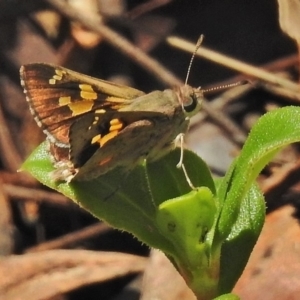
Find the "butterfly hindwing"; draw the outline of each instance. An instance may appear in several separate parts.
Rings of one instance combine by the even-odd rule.
[[[88,173],[88,178],[95,177],[105,173],[118,166],[121,166],[130,168],[135,166],[138,161],[146,157],[149,151],[153,151],[158,144],[157,140],[162,141],[168,132],[170,120],[164,114],[153,112],[112,112],[97,116],[93,121],[92,116],[85,116],[72,124],[70,131],[70,139],[71,143],[70,158],[75,168],[78,168],[78,173],[74,176],[78,180],[83,180]],[[92,122],[93,126],[89,126]]]

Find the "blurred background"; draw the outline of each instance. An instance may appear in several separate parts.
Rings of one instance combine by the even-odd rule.
[[[63,66],[82,73],[131,86],[146,92],[169,87],[167,83],[138,62],[134,54],[130,57],[124,53],[124,49],[117,49],[112,40],[91,30],[92,25],[82,22],[82,17],[93,22],[101,20],[102,24],[127,39],[161,64],[181,80],[185,80],[191,55],[168,44],[165,39],[170,36],[178,36],[195,44],[201,33],[205,36],[202,46],[238,60],[267,70],[295,82],[299,82],[299,59],[297,42],[280,28],[278,2],[274,0],[255,0],[249,1],[227,0],[166,0],[128,1],[100,0],[38,1],[7,0],[0,2],[0,241],[0,253],[3,259],[0,263],[0,290],[7,299],[34,299],[139,299],[141,287],[141,275],[145,268],[144,257],[148,256],[150,250],[128,234],[111,229],[108,225],[101,223],[69,200],[37,183],[29,174],[17,173],[23,161],[45,138],[29,111],[19,80],[19,69],[21,65],[34,62],[45,62]],[[252,125],[264,113],[275,108],[288,105],[298,105],[299,95],[283,90],[279,91],[267,82],[236,69],[229,68],[208,59],[195,57],[188,82],[192,86],[206,88],[216,87],[246,79],[250,84],[225,91],[206,93],[208,108],[193,120],[187,140],[187,145],[204,158],[216,176],[223,176],[232,160],[238,153]],[[260,176],[259,183],[265,194],[269,213],[261,239],[242,278],[236,288],[236,292],[244,299],[271,299],[296,299],[300,289],[299,236],[297,205],[299,197],[299,145],[293,145],[286,148]],[[70,263],[71,251],[66,257],[57,249],[92,250],[94,255],[100,251],[109,251],[115,253],[115,272],[106,265],[106,270],[97,271],[92,279],[87,276],[79,279],[72,273],[62,276],[60,280],[44,278],[51,268],[55,276],[70,266],[83,267],[89,276],[92,272],[88,267],[91,261],[85,254],[75,255]],[[161,299],[194,299],[170,292]],[[125,259],[122,255],[127,253],[138,255],[125,267],[122,263]],[[158,274],[163,265],[156,266],[147,272]],[[12,267],[24,270],[21,275],[17,272],[8,272]],[[13,254],[18,254],[18,260],[9,261]],[[153,281],[143,282],[149,290]],[[70,9],[76,13],[74,18],[69,17]],[[33,275],[37,280],[34,284],[29,280]],[[159,286],[164,287],[164,280],[170,279],[161,279]],[[35,286],[33,295],[27,292]],[[57,6],[57,2],[63,3],[63,8]],[[300,32],[300,25],[294,25]]]

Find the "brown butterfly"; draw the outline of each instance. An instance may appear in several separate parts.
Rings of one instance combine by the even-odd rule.
[[[38,125],[42,128],[50,143],[50,149],[55,161],[56,170],[53,174],[54,180],[63,180],[68,182],[72,180],[89,180],[106,173],[118,167],[131,169],[144,159],[151,161],[158,159],[172,149],[176,137],[181,136],[187,131],[189,124],[189,118],[194,115],[200,110],[203,99],[202,91],[186,85],[177,88],[160,91],[154,91],[148,94],[133,88],[98,79],[72,71],[62,67],[41,63],[35,63],[22,66],[20,72],[22,85],[32,113]]]

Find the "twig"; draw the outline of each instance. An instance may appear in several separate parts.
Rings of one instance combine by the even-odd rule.
[[[203,109],[214,122],[219,125],[219,126],[236,145],[240,147],[242,146],[246,138],[246,136],[245,132],[240,129],[231,119],[226,116],[225,118],[224,115],[220,110],[215,109],[205,102],[203,102],[202,105]]]
[[[276,95],[290,99],[292,103],[300,105],[300,93],[298,92],[293,91],[289,89],[283,88],[279,86],[275,86],[271,84],[265,83],[264,83],[260,86],[266,90]]]
[[[268,204],[268,209],[271,210],[275,209],[279,204],[275,202],[281,197],[282,193],[283,194],[296,183],[300,182],[299,181],[300,171],[300,159],[295,163],[291,163],[287,164],[273,174],[268,178],[264,180],[260,186],[262,190]]]
[[[25,172],[21,172],[15,173],[17,172],[12,172],[1,170],[0,173],[0,181],[1,181],[6,184],[10,184],[20,186],[32,187],[36,187],[39,186],[39,185],[36,179],[35,179],[27,173]]]
[[[291,90],[295,92],[299,92],[300,88],[298,84],[286,79],[276,75],[268,72],[262,69],[245,63],[227,56],[226,56],[204,47],[202,47],[197,51],[197,55],[201,57],[205,57],[206,59],[210,60],[227,67],[248,75],[268,82],[277,85],[284,87]],[[173,46],[186,51],[193,53],[195,48],[194,44],[180,38],[176,37],[170,37],[166,40]]]
[[[294,67],[298,62],[298,56],[294,54],[289,56],[278,59],[260,66],[258,67],[271,72],[279,72],[287,68]],[[248,78],[247,75],[241,74],[234,76],[225,80],[220,81],[204,87],[208,89],[212,88],[216,86],[222,86],[227,85],[233,82],[243,81],[244,80]]]
[[[131,58],[134,61],[142,66],[146,70],[151,73],[164,82],[167,86],[177,86],[182,85],[181,81],[159,63],[155,60],[150,57],[123,37],[103,24],[99,19],[84,15],[79,11],[75,9],[64,1],[58,0],[45,0],[55,8],[61,13],[67,17],[82,24],[87,28],[99,34],[109,43]]]
[[[249,84],[246,85],[238,86],[230,89],[224,92],[219,96],[215,98],[209,103],[211,108],[217,111],[223,110],[228,104],[237,99],[241,97],[248,92],[253,89],[253,85]],[[196,125],[197,126],[207,118],[207,114],[200,112],[191,120],[191,127],[195,126]]]
[[[130,11],[128,12],[127,16],[132,19],[138,18],[139,17],[157,8],[165,5],[173,1],[171,0],[150,0],[145,3],[140,4]]]
[[[16,149],[15,145],[11,136],[10,130],[8,128],[4,115],[1,104],[0,105],[0,149],[2,161],[8,171],[9,170],[15,172],[19,168],[20,168],[22,161],[20,156]]]
[[[9,184],[3,184],[3,188],[7,195],[11,198],[17,198],[26,201],[49,202],[47,203],[63,206],[68,206],[72,205],[72,202],[66,197],[59,194],[53,192],[49,192],[38,189],[27,188]]]
[[[84,228],[80,230],[67,234],[61,237],[48,242],[45,242],[33,247],[27,249],[26,252],[36,252],[54,249],[67,248],[68,248],[73,244],[81,242],[85,240],[90,239],[101,234],[103,234],[113,229],[106,224],[104,223],[98,223]]]
[[[240,98],[241,97],[249,92],[255,88],[255,85],[251,84],[247,84],[239,86],[229,89],[221,94],[221,95],[213,99],[214,100],[210,103],[214,109],[218,109],[221,110],[233,101]]]

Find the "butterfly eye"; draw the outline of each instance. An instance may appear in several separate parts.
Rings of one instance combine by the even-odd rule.
[[[187,97],[185,102],[183,103],[183,107],[185,111],[189,113],[190,112],[194,111],[198,104],[198,98],[196,94],[194,93],[193,93],[188,96],[190,97]]]

